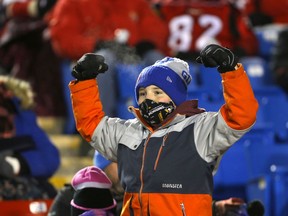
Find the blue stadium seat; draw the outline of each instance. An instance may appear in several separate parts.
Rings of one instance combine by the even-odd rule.
[[[232,146],[224,155],[220,164],[219,168],[219,172],[223,173],[222,174],[222,179],[217,183],[224,185],[232,185],[230,186],[237,185],[245,185],[248,179],[247,178],[247,168],[245,164],[244,162],[243,164],[243,159],[245,159],[245,155],[244,146],[249,140],[240,140]]]
[[[268,175],[266,175],[256,179],[250,180],[246,187],[246,191],[247,197],[246,201],[249,203],[255,200],[259,200],[263,204],[265,209],[265,213],[264,216],[272,216],[273,209],[272,209],[274,205],[272,199],[273,195],[272,190],[272,177]]]
[[[273,187],[273,194],[274,204],[273,209],[274,215],[278,216],[287,215],[288,199],[288,165],[284,167],[278,166],[273,173],[273,180],[274,178]]]
[[[263,142],[255,142],[245,146],[245,150],[248,173],[249,173],[249,180],[247,184],[247,197],[248,203],[256,199],[261,200],[265,207],[266,211],[265,216],[275,215],[279,216],[282,214],[275,214],[276,209],[278,205],[278,211],[282,208],[284,204],[287,205],[288,201],[288,196],[277,197],[282,200],[278,204],[275,197],[281,195],[281,190],[285,188],[287,192],[287,174],[283,175],[283,169],[286,173],[288,169],[288,144],[284,144],[280,145],[275,143],[269,137],[268,140],[264,134],[263,137]]]
[[[216,193],[213,195],[217,196],[223,199],[224,197],[220,197],[217,193],[221,187],[221,193],[227,197],[236,196],[246,199],[246,184],[248,183],[250,174],[249,175],[249,170],[246,163],[247,159],[246,150],[246,146],[255,143],[259,143],[263,142],[263,134],[266,134],[266,131],[262,130],[258,130],[254,131],[251,131],[246,134],[231,147],[224,155],[221,161],[217,172],[214,178],[214,185]]]
[[[190,84],[188,86],[188,99],[197,99],[200,101],[210,101],[212,97],[211,96],[210,97],[211,93],[210,89],[204,88],[201,83],[200,68],[200,64],[192,62],[188,62],[191,76],[192,76],[192,80]]]
[[[280,29],[275,26],[270,25],[269,27],[268,25],[266,26],[255,28],[255,34],[258,40],[259,50],[259,55],[267,60],[270,60],[278,38],[279,31]]]
[[[215,188],[214,196],[218,199],[222,199],[230,197],[235,196],[239,197],[245,200],[246,198],[245,187],[248,180],[247,177],[247,168],[244,162],[245,158],[245,154],[244,149],[245,142],[239,141],[232,146],[224,155],[221,161],[217,172],[214,178],[214,190]]]
[[[249,174],[249,170],[247,168],[245,161],[247,161],[247,158],[246,151],[247,146],[253,145],[254,143],[261,144],[266,138],[266,141],[271,140],[272,140],[266,132],[265,130],[260,131],[252,130],[246,134],[239,140],[225,153],[223,157],[219,168],[225,170],[226,174],[225,179],[223,179],[223,183],[225,181],[230,184],[244,184],[247,182]]]
[[[269,68],[268,62],[262,58],[258,56],[255,56],[251,57],[244,57],[239,60],[242,64],[249,77],[249,79],[254,90],[255,89],[268,87],[266,86],[274,84],[274,82],[272,78],[272,74]]]
[[[214,101],[216,102],[223,99],[222,90],[221,76],[219,74],[216,68],[207,68],[200,64],[197,68],[197,84],[192,87],[188,88],[188,98],[191,99],[199,99],[199,101]]]
[[[144,67],[143,65],[139,64],[120,64],[120,63],[116,65],[117,82],[118,88],[118,96],[119,96],[121,100],[126,100],[131,98],[135,98],[134,92],[134,88],[136,83],[137,78],[139,74]]]
[[[128,111],[128,106],[132,105],[135,106],[136,106],[136,102],[134,98],[130,100],[123,100],[123,99],[118,101],[117,113],[117,117],[124,119],[128,119],[135,118],[135,116],[131,113]]]
[[[199,64],[192,62],[188,62],[187,60],[187,62],[189,65],[190,75],[192,76],[192,80],[190,84],[188,86],[188,92],[192,92],[199,89],[200,85],[199,76]]]
[[[225,102],[224,101],[224,97],[221,101],[220,98],[218,101],[202,100],[204,99],[200,100],[199,99],[198,106],[202,108],[203,108],[207,111],[217,112]]]
[[[261,126],[265,125],[271,127],[271,130],[275,131],[276,137],[280,142],[284,142],[288,141],[288,100],[287,96],[283,90],[276,86],[274,87],[270,87],[259,89],[254,90],[254,92],[259,104],[259,110],[257,114],[257,119],[256,126]]]
[[[221,82],[222,80],[220,75],[216,68],[212,68],[206,67],[205,66],[201,64],[199,67],[200,82],[202,87],[212,90],[222,90],[222,86]]]
[[[260,142],[252,142],[247,145],[245,145],[246,163],[248,170],[249,177],[250,179],[259,177],[260,176],[269,173],[272,165],[285,165],[285,162],[288,166],[288,145],[277,145],[270,137],[266,137],[264,133],[262,139]]]
[[[135,106],[136,105],[135,96],[134,90],[138,75],[143,70],[144,66],[140,64],[120,64],[120,63],[116,65],[117,82],[118,94],[118,100],[117,105],[118,103],[117,112],[117,117],[124,118],[122,119],[127,119],[134,118],[134,115],[129,112],[128,110],[128,106],[131,105]]]

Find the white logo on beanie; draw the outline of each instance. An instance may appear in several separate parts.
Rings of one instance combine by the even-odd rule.
[[[177,73],[177,75],[181,77],[181,78],[184,82],[186,86],[187,87],[191,81],[192,79],[192,78],[189,72],[189,67],[188,63],[178,58],[166,57],[163,59],[155,62],[154,66],[160,65],[165,66]]]
[[[166,80],[171,83],[173,82],[171,78],[168,76],[167,76]]]

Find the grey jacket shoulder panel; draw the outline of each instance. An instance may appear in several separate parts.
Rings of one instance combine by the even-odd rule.
[[[137,149],[141,142],[148,136],[149,132],[145,129],[144,129],[142,124],[135,118],[135,119],[124,120],[119,118],[110,118],[105,116],[94,131],[90,145],[97,150],[108,159],[117,162],[117,154],[118,144],[120,143],[125,145],[132,150]]]
[[[221,157],[229,148],[231,146],[247,132],[251,129],[241,130],[236,130],[229,127],[224,120],[220,112],[204,112],[202,113],[185,118],[177,117],[181,119],[178,123],[172,124],[168,127],[161,128],[151,134],[151,137],[162,137],[166,134],[173,131],[180,132],[185,128],[194,125],[194,141],[199,155],[206,161],[210,163],[218,159],[220,163]],[[125,120],[118,118],[110,118],[105,116],[95,130],[92,137],[91,146],[96,149],[108,159],[113,161],[117,161],[117,155],[118,143],[126,146],[132,150],[136,150],[143,141],[147,138],[150,133],[141,123],[137,118],[133,119]]]

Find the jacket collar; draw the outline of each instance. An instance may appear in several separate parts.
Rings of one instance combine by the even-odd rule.
[[[198,107],[198,100],[190,100],[184,102],[177,107],[161,124],[154,127],[153,128],[149,125],[146,122],[141,116],[139,108],[136,108],[132,106],[127,107],[135,116],[141,123],[142,125],[150,131],[153,132],[158,129],[165,128],[182,121],[187,117],[195,115],[201,113],[205,112],[205,109],[201,108]]]

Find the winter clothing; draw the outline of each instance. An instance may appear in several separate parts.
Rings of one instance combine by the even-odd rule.
[[[97,167],[91,166],[92,167],[87,167],[78,171],[74,176],[71,182],[71,183],[75,190],[81,190],[81,189],[89,187],[103,189],[107,189],[111,188],[112,184],[111,182],[103,171]]]
[[[110,210],[115,209],[116,205],[116,201],[113,198],[111,193],[109,189],[112,187],[112,183],[103,171],[97,167],[93,166],[89,166],[82,169],[77,172],[74,176],[71,181],[71,185],[72,185],[75,191],[73,198],[71,201],[72,211],[72,215],[78,216],[80,212],[81,213],[92,210],[96,212],[103,213]]]
[[[35,177],[50,178],[56,171],[60,164],[60,156],[58,150],[50,140],[46,133],[37,125],[37,118],[31,106],[33,106],[33,94],[30,86],[27,82],[14,78],[9,78],[9,76],[0,76],[0,83],[5,85],[10,95],[10,106],[8,103],[6,97],[6,103],[2,103],[0,104],[2,108],[7,110],[6,115],[7,119],[6,123],[2,122],[0,124],[7,124],[11,126],[10,133],[6,132],[6,134],[3,138],[26,136],[26,135],[31,137],[35,146],[34,148],[22,150],[23,151],[16,151],[14,156],[20,161],[20,174],[29,175]],[[4,135],[1,130],[0,134]],[[10,120],[13,119],[12,124]],[[4,126],[3,128],[8,128]]]
[[[178,105],[175,111],[168,116],[162,123],[160,127],[153,129],[145,122],[137,108],[130,107],[131,112],[135,114],[135,119],[126,120],[104,116],[97,86],[97,81],[93,79],[77,82],[73,81],[69,84],[77,129],[86,140],[98,151],[108,159],[117,162],[120,180],[125,190],[122,213],[121,215],[195,215],[212,216],[212,208],[213,175],[216,171],[224,152],[247,132],[251,129],[256,119],[258,104],[255,98],[247,76],[242,65],[238,64],[237,69],[232,72],[221,73],[225,103],[218,112],[208,112],[198,107],[198,102],[194,100],[184,102]]]
[[[177,106],[184,102],[187,98],[187,87],[192,79],[191,75],[189,73],[189,67],[187,63],[177,58],[172,58],[166,57],[160,61],[160,60],[151,66],[145,68],[140,74],[137,81],[135,88],[136,99],[138,102],[138,93],[140,87],[146,87],[150,85],[155,85],[162,89],[165,93],[169,95],[172,100]]]

